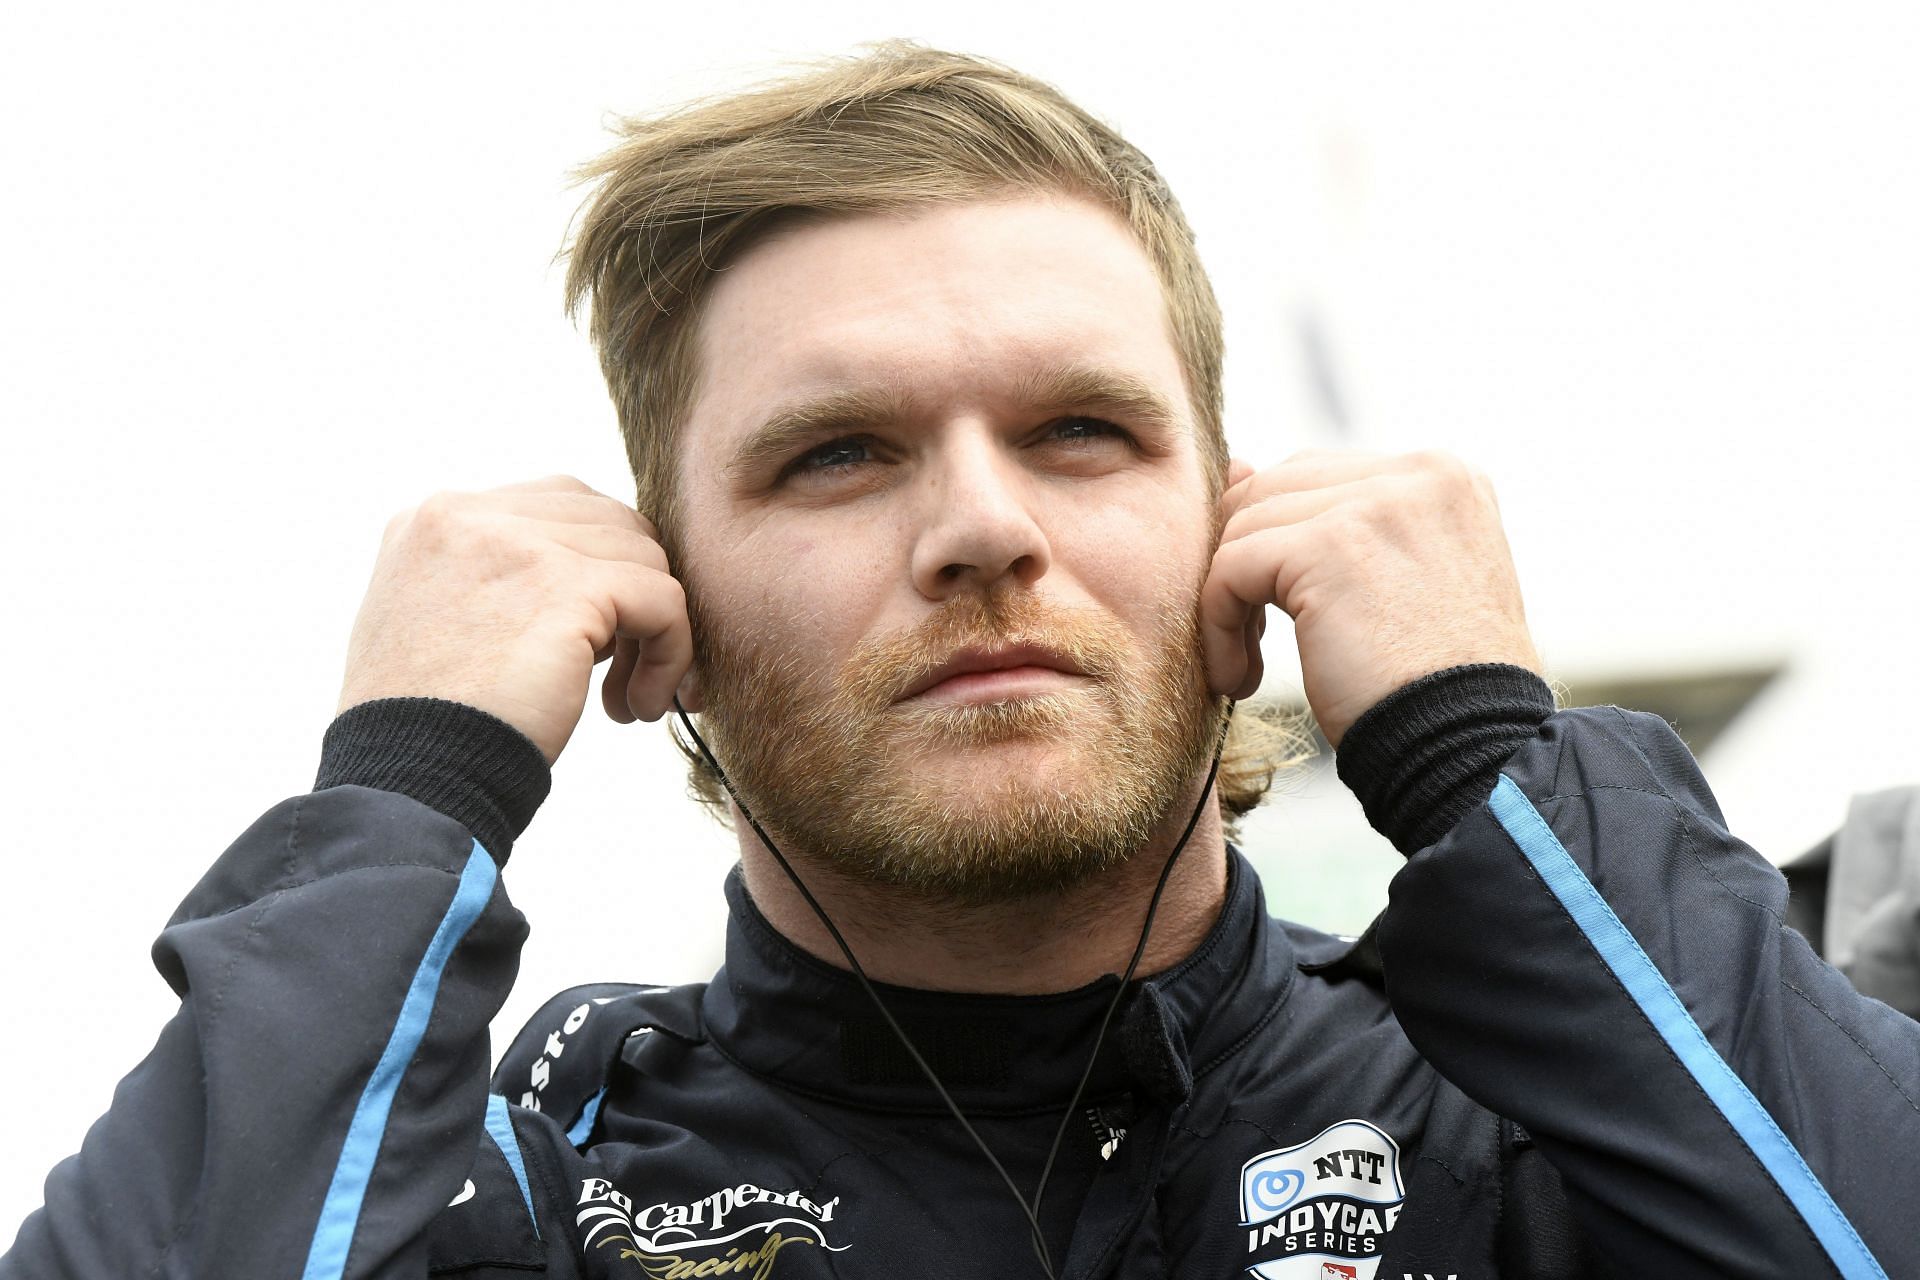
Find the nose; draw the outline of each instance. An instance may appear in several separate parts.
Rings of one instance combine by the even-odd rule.
[[[1050,568],[1050,551],[1045,533],[1035,514],[1031,479],[988,430],[953,432],[932,459],[921,484],[923,508],[911,560],[915,587],[927,599],[940,601],[966,590],[988,590],[1005,576],[1021,587],[1034,585]]]

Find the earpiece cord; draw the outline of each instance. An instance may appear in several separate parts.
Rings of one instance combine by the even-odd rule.
[[[929,1063],[925,1060],[873,986],[840,931],[782,853],[766,833],[690,721],[687,713],[676,696],[673,703],[681,722],[759,838],[824,925],[866,993],[910,1057],[933,1086],[939,1097],[996,1171],[1025,1214],[1041,1264],[1049,1280],[1056,1280],[1037,1218],[1007,1170],[958,1107]]]
[[[1199,801],[1162,869],[1149,903],[1141,932],[1127,967],[1104,1014],[1086,1065],[1058,1126],[1032,1200],[1032,1214],[1037,1219],[1046,1188],[1064,1135],[1074,1116],[1079,1102],[1090,1079],[1112,1019],[1122,1001],[1144,955],[1156,913],[1174,866],[1190,839],[1212,791],[1220,767],[1233,707],[1231,701],[1219,735],[1211,767]]]
[[[1149,902],[1144,924],[1128,965],[1103,1016],[1089,1058],[1057,1128],[1031,1203],[1023,1196],[1014,1180],[967,1118],[877,992],[840,931],[762,827],[697,730],[676,695],[672,703],[681,723],[759,838],[827,930],[865,992],[905,1050],[1020,1205],[1029,1226],[1031,1244],[1048,1280],[1056,1278],[1037,1215],[1062,1141],[1094,1069],[1110,1025],[1145,952],[1154,918],[1174,866],[1196,827],[1219,771],[1232,709],[1223,722],[1213,761],[1200,799],[1161,872]]]

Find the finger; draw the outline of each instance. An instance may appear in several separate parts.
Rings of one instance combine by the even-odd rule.
[[[626,700],[629,708],[636,717],[652,723],[671,711],[675,694],[692,664],[692,647],[690,631],[683,620],[675,632],[654,646],[640,648],[638,661],[626,684]]]
[[[1247,659],[1247,670],[1239,685],[1222,691],[1236,700],[1248,698],[1257,693],[1264,676],[1264,657],[1261,644],[1265,629],[1265,608],[1254,610],[1249,614],[1242,639]]]
[[[597,560],[638,564],[663,573],[669,573],[670,569],[664,549],[656,542],[633,529],[591,524],[575,524],[532,520],[540,536],[573,550],[583,556]]]
[[[599,576],[604,598],[611,603],[615,617],[613,631],[636,642],[637,661],[624,687],[628,708],[638,719],[657,720],[670,705],[672,693],[691,664],[693,653],[684,593],[679,583],[667,574],[637,566],[592,561],[601,568]]]
[[[1255,530],[1221,547],[1215,553],[1208,577],[1201,590],[1202,623],[1237,632],[1249,610],[1275,605],[1292,615],[1296,608],[1288,597],[1302,565],[1308,561],[1306,541],[1321,532],[1311,524],[1295,524]]]
[[[1247,504],[1279,493],[1301,491],[1357,481],[1379,475],[1395,474],[1409,469],[1406,460],[1392,456],[1360,451],[1327,451],[1313,450],[1294,455],[1278,465],[1256,472],[1230,487],[1222,496],[1222,503],[1229,517]]]
[[[1362,481],[1355,481],[1296,491],[1281,491],[1246,500],[1228,520],[1222,530],[1221,539],[1222,544],[1245,536],[1256,529],[1301,523],[1340,505],[1361,500],[1377,488],[1377,477]]]
[[[1239,700],[1256,691],[1263,676],[1264,660],[1259,646],[1260,626],[1258,621],[1260,610],[1248,609],[1238,629],[1232,629],[1222,625],[1203,624],[1201,638],[1209,692]]]
[[[1244,637],[1249,618],[1273,603],[1285,609],[1287,591],[1305,557],[1300,554],[1304,526],[1293,525],[1257,530],[1218,548],[1199,598],[1202,640],[1211,684],[1215,691],[1242,698],[1257,689],[1259,656],[1257,643],[1250,654]]]
[[[607,715],[617,723],[631,723],[638,717],[628,704],[627,687],[638,665],[640,650],[638,642],[631,637],[619,636],[612,644],[612,662],[604,676],[601,690],[602,704]]]
[[[555,473],[540,478],[492,487],[483,492],[493,494],[526,493],[568,493],[606,496],[576,477],[561,473]]]
[[[1230,460],[1226,478],[1226,487],[1230,488],[1254,474],[1256,469],[1253,464],[1243,459],[1235,458]]]
[[[649,538],[658,539],[658,530],[652,522],[629,505],[602,494],[576,492],[489,491],[460,496],[477,510],[555,522],[579,524],[600,524],[631,529]]]

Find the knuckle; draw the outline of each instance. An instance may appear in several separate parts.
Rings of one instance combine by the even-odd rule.
[[[420,502],[410,513],[409,526],[428,530],[444,530],[458,519],[461,511],[461,495],[451,491],[442,490],[431,494]]]
[[[1254,537],[1253,531],[1246,531],[1229,540],[1224,541],[1215,553],[1215,562],[1228,572],[1236,571],[1255,549],[1253,545]]]
[[[587,600],[588,608],[582,616],[593,639],[598,643],[611,642],[618,634],[619,608],[615,600],[604,593],[596,593]]]
[[[637,538],[622,544],[625,549],[627,562],[643,570],[653,573],[665,574],[669,572],[669,568],[664,551],[656,544],[648,540]]]
[[[503,521],[486,521],[475,526],[471,534],[491,557],[513,570],[529,572],[543,572],[550,559],[558,552],[564,557],[564,549],[538,539],[516,536],[513,526]]]
[[[1443,451],[1430,451],[1424,454],[1424,469],[1442,484],[1450,489],[1464,491],[1474,488],[1475,470],[1455,454]]]
[[[655,537],[653,526],[630,506],[618,499],[604,494],[595,494],[599,507],[610,524],[623,529],[636,530],[651,540]]]
[[[1383,525],[1390,525],[1397,521],[1405,510],[1405,506],[1388,495],[1377,495],[1366,499],[1357,499],[1329,510],[1322,521],[1321,530],[1334,546],[1345,548],[1357,547],[1371,540]]]
[[[625,567],[621,577],[620,595],[630,608],[638,608],[649,626],[685,613],[685,594],[682,584],[664,570],[651,565],[635,562]]]
[[[685,588],[679,580],[662,570],[656,570],[654,574],[653,589],[658,592],[661,602],[676,614],[684,614],[686,607]]]
[[[1419,459],[1412,474],[1415,490],[1430,502],[1445,507],[1454,507],[1477,496],[1479,491],[1474,479],[1475,473],[1463,461],[1451,454],[1435,451],[1414,455]]]

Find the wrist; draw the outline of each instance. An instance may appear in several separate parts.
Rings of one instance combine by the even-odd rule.
[[[1335,756],[1337,773],[1360,801],[1370,823],[1407,855],[1435,842],[1491,794],[1501,766],[1555,709],[1552,691],[1534,671],[1508,663],[1475,663],[1451,667],[1406,684],[1368,710],[1348,729]]]
[[[461,823],[497,862],[503,863],[551,788],[551,770],[539,747],[508,723],[473,706],[440,698],[393,697],[363,701],[342,711],[326,730],[314,790],[355,784],[406,795]]]

